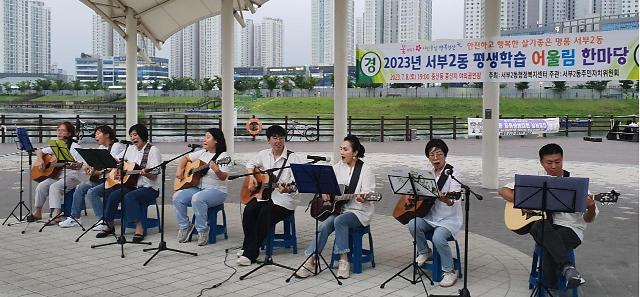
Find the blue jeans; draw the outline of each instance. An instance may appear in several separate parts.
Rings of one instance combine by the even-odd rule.
[[[77,219],[81,217],[81,212],[85,205],[84,200],[85,202],[85,196],[88,190],[96,184],[90,181],[86,181],[81,183],[77,185],[73,194],[73,197],[71,211],[71,216]]]
[[[104,182],[101,182],[87,191],[86,197],[90,202],[95,214],[96,218],[103,219],[104,212],[103,197],[104,195],[106,198],[106,193],[104,186]]]
[[[180,229],[184,229],[188,228],[190,224],[190,220],[187,214],[187,208],[191,206],[195,215],[195,227],[198,232],[208,229],[208,209],[220,205],[224,203],[227,194],[215,188],[203,189],[192,187],[175,192],[173,196],[173,204],[176,210],[177,221]]]
[[[141,208],[145,205],[149,205],[154,203],[159,194],[159,191],[149,187],[132,188],[124,187],[124,207],[126,222],[138,222],[142,219],[139,216]],[[120,186],[114,190],[110,191],[107,199],[104,217],[104,221],[112,223],[115,218],[115,213],[120,202]]]
[[[415,231],[415,238],[418,251],[419,254],[427,253],[428,246],[427,245],[427,233],[433,232],[432,241],[441,259],[442,271],[447,272],[454,270],[452,254],[448,242],[448,238],[452,237],[451,231],[444,227],[435,227],[430,224],[423,218],[414,218],[406,225],[412,237],[413,237]],[[416,225],[414,229],[414,220],[416,220]]]
[[[326,244],[329,235],[335,230],[335,253],[338,254],[348,253],[350,251],[349,246],[349,228],[358,228],[363,227],[356,215],[350,212],[346,212],[338,215],[332,215],[321,223],[317,236],[318,252],[321,252]],[[306,257],[313,254],[316,248],[316,240],[313,240],[305,252]]]

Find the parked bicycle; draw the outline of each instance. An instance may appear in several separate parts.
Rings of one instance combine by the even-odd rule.
[[[316,127],[298,122],[297,121],[289,120],[286,126],[287,134],[287,141],[291,141],[295,136],[299,137],[303,137],[309,141],[319,141],[319,135],[318,130]]]
[[[99,124],[87,122],[80,119],[79,118],[76,122],[76,134],[75,136],[79,143],[80,142],[85,143],[90,142],[94,139],[95,135],[95,129],[98,125]]]

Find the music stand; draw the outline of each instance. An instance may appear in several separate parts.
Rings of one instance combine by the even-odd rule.
[[[17,140],[18,150],[20,150],[20,180],[19,201],[13,209],[11,213],[6,218],[2,224],[3,226],[7,221],[12,216],[17,219],[17,222],[9,223],[8,226],[10,226],[22,223],[26,221],[26,216],[27,215],[23,216],[23,208],[26,209],[26,213],[29,214],[31,211],[25,203],[23,199],[24,188],[23,187],[23,174],[24,170],[23,165],[23,151],[28,152],[29,169],[32,164],[32,157],[35,150],[32,145],[27,132],[26,128],[16,128],[16,136]],[[30,182],[29,187],[29,203],[32,204],[32,185]],[[19,208],[19,217],[15,215],[15,211]],[[31,173],[29,178],[31,181]]]
[[[294,176],[299,193],[314,193],[314,199],[321,199],[322,194],[326,194],[340,196],[341,192],[332,166],[326,165],[298,164],[291,164],[291,169]],[[326,260],[318,250],[318,217],[315,218],[315,231],[314,235],[315,245],[315,251],[305,259],[302,263],[286,280],[287,284],[298,270],[302,268],[307,261],[313,256],[315,256],[315,268],[312,272],[314,276],[327,269],[329,270],[339,285],[343,285]],[[326,264],[326,269],[320,269],[320,258]]]
[[[66,179],[66,172],[67,164],[70,163],[75,162],[75,160],[71,154],[66,144],[63,140],[56,139],[52,139],[47,142],[51,149],[52,149],[53,153],[57,160],[57,163],[66,163],[62,166],[63,170],[63,200],[67,192]],[[61,209],[59,213],[44,224],[39,230],[40,232],[53,221],[61,217],[63,213],[63,209]],[[72,218],[82,228],[83,232],[85,229],[80,223],[79,221],[72,217]]]
[[[515,175],[514,198],[514,208],[536,210],[543,211],[540,215],[544,217],[544,213],[548,211],[557,212],[566,212],[570,213],[579,212],[584,212],[586,208],[586,201],[589,179],[586,178],[543,176],[521,175]],[[543,282],[543,252],[539,260],[538,268],[539,275],[535,286],[530,296],[535,296],[544,297],[546,292],[549,296],[553,297],[548,288],[544,287]],[[544,242],[544,226],[541,232],[541,241]],[[583,197],[578,200],[577,197]]]
[[[424,283],[423,276],[429,280],[431,285],[434,285],[433,281],[419,265],[415,259],[417,252],[416,241],[417,223],[417,200],[428,198],[434,199],[438,197],[438,189],[436,181],[433,174],[425,176],[419,173],[413,172],[409,172],[404,175],[388,175],[391,187],[394,194],[403,195],[411,195],[416,200],[413,204],[414,210],[414,216],[413,253],[411,257],[412,262],[381,284],[379,288],[384,288],[386,284],[396,277],[402,278],[408,281],[412,284],[422,283],[426,295],[428,296],[427,288]],[[409,279],[400,274],[412,267],[412,278]]]
[[[80,154],[87,164],[97,170],[117,168],[118,167],[117,162],[113,157],[108,150],[104,149],[75,149]],[[88,232],[98,225],[99,225],[103,218],[102,216],[101,218],[97,218],[97,221],[90,227],[81,234],[75,241],[76,242]],[[102,205],[104,215],[104,210],[105,202],[104,193],[107,190],[103,190],[103,202]]]

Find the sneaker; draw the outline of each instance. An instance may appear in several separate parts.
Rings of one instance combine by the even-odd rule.
[[[308,258],[310,259],[299,269],[295,272],[295,276],[299,278],[306,278],[312,275],[315,271],[315,262],[312,258]]]
[[[236,254],[238,258],[242,256],[244,252],[244,251],[243,249],[239,249],[237,253]]]
[[[192,232],[194,227],[194,225],[189,225],[189,227],[182,229],[179,230],[177,235],[177,239],[179,243],[183,243],[187,242],[189,236]]]
[[[252,264],[251,261],[251,260],[244,256],[240,256],[237,260],[237,264],[241,266],[248,266]]]
[[[80,218],[77,219],[77,221],[75,220],[71,217],[67,217],[67,219],[59,223],[58,225],[62,228],[76,227],[80,226],[78,222],[80,221]]]
[[[457,279],[457,275],[454,269],[453,271],[445,272],[443,273],[443,277],[439,284],[441,288],[442,287],[448,287],[452,286],[456,283]]]
[[[563,274],[566,280],[566,288],[569,289],[575,288],[587,282],[584,280],[574,266],[566,266],[564,269]]]
[[[427,253],[422,253],[417,256],[416,261],[419,266],[422,266],[425,262],[433,260],[432,259],[432,250],[429,248],[427,251]]]
[[[197,242],[199,246],[206,246],[208,243],[210,228],[207,228],[203,230],[198,232],[198,240]]]
[[[349,278],[350,274],[350,264],[349,262],[344,260],[340,260],[338,264],[338,266],[337,277],[341,279],[345,279]]]
[[[102,220],[100,220],[96,226],[91,230],[96,231],[105,231],[106,227],[106,223]]]

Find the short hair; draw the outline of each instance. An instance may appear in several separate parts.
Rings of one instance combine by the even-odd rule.
[[[216,148],[216,153],[221,153],[226,151],[227,149],[226,145],[226,141],[222,130],[218,128],[210,128],[205,131],[205,133],[211,134],[213,138],[217,141]]]
[[[130,134],[134,131],[136,132],[141,139],[145,142],[149,141],[148,140],[148,136],[149,136],[148,130],[145,125],[139,123],[134,125],[129,128],[128,133]]]
[[[425,156],[429,157],[428,156],[430,152],[433,148],[437,148],[441,150],[445,154],[443,155],[447,156],[449,150],[448,147],[444,141],[440,139],[432,139],[426,144],[425,149]]]
[[[349,134],[342,140],[349,142],[352,150],[357,152],[356,156],[362,159],[365,155],[365,149],[364,147],[356,136],[351,134]]]
[[[549,143],[541,147],[539,151],[539,156],[540,160],[542,160],[544,156],[556,154],[561,154],[559,155],[563,156],[563,149],[557,144],[553,143]]]
[[[110,139],[112,143],[114,143],[118,141],[116,135],[115,130],[109,126],[107,125],[101,125],[97,127],[96,126],[94,133],[98,131],[102,133],[103,134],[108,134]]]
[[[71,122],[67,121],[62,121],[64,122],[59,123],[57,127],[64,126],[67,131],[70,135],[64,139],[69,141],[73,140],[73,139],[75,135],[75,128],[73,124]]]
[[[266,133],[267,139],[271,139],[269,138],[276,136],[282,137],[286,137],[287,133],[285,129],[278,125],[273,125],[268,128],[267,127]]]

